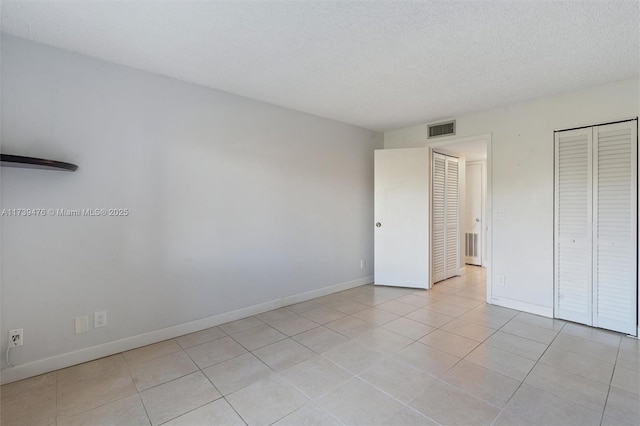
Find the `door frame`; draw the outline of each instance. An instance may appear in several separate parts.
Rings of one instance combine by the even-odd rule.
[[[486,228],[485,224],[486,216],[486,196],[487,190],[486,186],[487,178],[486,174],[487,162],[486,160],[476,160],[472,161],[467,161],[465,166],[474,165],[481,165],[481,179],[482,183],[481,190],[481,221],[482,225],[481,230],[481,254],[480,259],[481,267],[486,267],[487,261],[486,255],[487,249],[485,245],[486,241]],[[466,196],[465,198],[465,206],[466,204]],[[466,190],[466,184],[465,186],[465,192]]]
[[[453,137],[439,138],[434,141],[427,141],[425,145],[429,151],[428,173],[429,179],[429,188],[431,188],[431,174],[432,154],[433,150],[439,151],[446,150],[448,145],[470,142],[481,141],[485,141],[487,154],[485,171],[486,181],[485,210],[484,214],[485,218],[484,227],[486,242],[486,261],[487,275],[486,283],[487,303],[491,303],[492,297],[492,264],[493,240],[492,235],[493,231],[492,224],[492,207],[492,137],[492,133],[487,133],[473,136],[461,137]],[[432,288],[432,264],[429,260],[429,288]],[[428,226],[430,245],[433,239],[432,232],[432,226]],[[429,192],[429,205],[432,206],[431,189]]]

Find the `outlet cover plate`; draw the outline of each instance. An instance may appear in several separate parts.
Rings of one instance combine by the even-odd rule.
[[[9,343],[10,347],[16,347],[23,346],[24,342],[24,337],[23,330],[22,328],[20,329],[9,330]],[[15,342],[14,340],[14,336],[19,336],[17,340]]]
[[[103,327],[107,325],[107,312],[105,311],[98,311],[94,313],[94,328],[98,328]]]
[[[89,331],[89,327],[88,316],[84,316],[82,317],[76,317],[75,320],[75,334],[79,334],[84,333]]]

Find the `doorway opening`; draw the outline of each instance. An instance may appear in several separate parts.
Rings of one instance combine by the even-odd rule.
[[[491,238],[490,234],[491,224],[491,157],[491,134],[477,136],[439,140],[427,144],[432,160],[437,153],[443,153],[459,158],[458,185],[458,224],[457,235],[459,272],[456,276],[443,281],[437,270],[437,265],[432,258],[430,265],[430,282],[431,286],[454,280],[460,280],[460,276],[465,276],[466,271],[476,271],[473,275],[481,275],[486,276],[486,283],[487,301],[491,301],[491,270],[490,266],[491,252]],[[435,254],[439,243],[437,232],[438,227],[431,223],[429,235],[431,247],[430,253]],[[435,180],[431,171],[430,193],[433,198]],[[429,203],[432,208],[437,205],[437,201],[432,198]],[[436,214],[432,211],[432,217]]]

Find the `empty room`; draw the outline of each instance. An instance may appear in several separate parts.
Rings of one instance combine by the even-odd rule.
[[[3,426],[136,425],[640,425],[640,364],[638,268],[638,117],[640,113],[640,3],[636,1],[423,1],[1,0],[0,5],[0,422]]]

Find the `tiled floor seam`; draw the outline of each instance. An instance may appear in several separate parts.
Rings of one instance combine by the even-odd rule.
[[[609,396],[611,391],[611,385],[609,385],[607,390],[607,394],[604,402],[604,406],[601,414],[600,423],[601,424],[603,423]]]
[[[151,419],[149,415],[148,411],[140,394],[140,392],[139,391],[137,395],[139,399],[146,416],[147,416],[147,420],[149,421],[149,425],[152,425]]]
[[[55,374],[56,381],[55,392],[55,415],[54,422],[57,426],[58,420],[58,399],[59,375],[59,371],[56,371]],[[1,422],[1,417],[0,419],[0,424]]]
[[[223,395],[222,397],[225,401],[232,409],[245,424],[246,425],[248,425],[248,423],[241,415],[231,403],[227,400],[226,396]]]
[[[584,408],[591,411],[597,411],[592,408],[585,405],[579,402],[568,399],[563,396],[538,387],[532,384],[528,384],[526,385],[531,386],[541,391],[552,395],[563,400],[571,402]],[[540,356],[536,362],[533,367],[525,377],[518,388],[519,390],[531,373],[540,362],[540,360],[551,346],[555,339],[560,335],[560,331],[564,328],[564,324],[554,338],[548,345],[544,352]],[[601,419],[600,424],[602,422],[606,408],[606,399],[602,408]],[[611,386],[610,384],[607,391],[607,399],[608,397]],[[516,391],[512,396],[517,393],[517,389]],[[545,366],[547,364],[541,363]],[[562,369],[560,370],[567,371]],[[613,379],[613,373],[612,376]]]
[[[64,416],[63,418],[72,418],[89,412],[132,396],[133,394],[122,396],[122,397],[107,401],[101,404],[95,406],[75,413],[71,415]],[[56,375],[56,389],[55,393],[56,403],[56,413],[55,424],[57,424],[60,416],[58,410],[58,398],[59,374],[58,374],[60,370],[55,371]],[[136,391],[136,394],[139,395],[140,393],[135,385],[133,378],[129,369],[129,366],[124,357],[122,352],[110,356],[121,356],[123,359],[123,361],[127,367],[127,371]],[[146,407],[145,410],[146,413]],[[148,412],[147,415],[148,418]]]
[[[604,406],[601,417],[600,424],[602,424],[603,423],[607,405],[613,381],[613,378],[615,374],[615,370],[617,367],[617,362],[621,347],[622,341],[620,341],[618,345],[617,351],[616,354],[616,362],[615,362],[613,371],[611,375],[607,392],[607,395],[605,399]]]
[[[200,406],[194,408],[188,411],[170,419],[158,424],[157,426],[160,426],[179,418],[188,414],[220,399],[225,398],[221,396],[221,397],[208,402]],[[150,424],[152,424],[151,421]]]
[[[74,414],[61,417],[61,418],[65,418],[69,419],[92,411],[106,406],[113,403],[117,402],[130,397],[134,395],[139,395],[139,391],[138,393],[136,389],[136,394],[132,394],[120,397],[113,400],[108,401],[104,403],[85,410],[74,413]],[[57,407],[57,397],[56,400],[56,420],[55,424],[57,424],[59,417]],[[146,413],[146,407],[145,410]],[[148,418],[148,412],[147,415]],[[144,408],[144,403],[143,406]]]
[[[551,345],[559,335],[561,330],[565,326],[563,325],[554,338],[547,346],[544,352],[540,356],[531,369],[527,374],[520,382],[520,383],[516,389],[506,402],[504,406],[496,417],[492,423],[492,425],[496,423],[494,422],[499,418],[502,413],[509,405],[514,396],[516,395],[522,386],[525,382],[527,378],[544,355]],[[522,337],[521,335],[517,337]],[[547,391],[542,390],[543,392]],[[527,339],[530,340],[532,339]]]
[[[544,355],[549,349],[550,348],[552,343],[557,339],[560,334],[560,333],[564,327],[564,323],[558,331],[554,337],[549,343],[542,354],[538,357],[538,359],[531,369],[527,374],[522,380],[516,389],[504,405],[504,406],[500,411],[500,412],[493,421],[492,426],[496,422],[502,413],[509,405],[509,404],[513,398],[518,392],[533,370],[540,361]],[[539,389],[543,392],[551,393],[545,390],[541,389]],[[499,328],[496,332],[500,330],[504,325],[503,326]],[[504,331],[503,333],[507,333],[508,332]],[[513,337],[516,334],[512,334]],[[604,415],[604,408],[603,410],[602,409]],[[508,322],[504,324],[508,324]],[[517,337],[521,337],[523,336],[519,336]],[[532,339],[527,339],[530,340]],[[534,341],[536,340],[531,340]],[[606,408],[606,403],[605,406]]]
[[[498,416],[503,409],[467,391],[452,384],[448,383],[440,378],[461,362],[465,358],[461,358],[453,365],[439,376],[435,376],[432,374],[424,372],[415,367],[400,360],[397,361],[417,371],[422,372],[439,381],[445,385],[450,386],[473,398],[486,403],[499,410]],[[420,394],[417,395],[412,399],[406,403],[404,403],[388,393],[374,384],[368,381],[363,377],[360,376],[375,366],[372,366],[354,376],[356,377],[397,401],[405,406],[413,409],[410,405]],[[427,416],[423,413],[420,413],[424,416],[437,423],[436,421]],[[412,345],[415,341],[411,343]]]
[[[148,422],[149,420],[149,425],[152,425],[151,418],[142,398],[141,393],[138,389],[133,378],[130,367],[129,363],[124,357],[123,353],[119,354],[123,357],[123,360],[126,366],[132,381],[137,393],[137,395],[144,410],[147,417]],[[181,347],[179,344],[177,345]],[[188,353],[187,356],[189,356]]]
[[[419,394],[412,399],[406,403],[402,401],[375,385],[375,384],[371,383],[364,378],[359,376],[374,366],[368,368],[354,376],[351,380],[358,379],[366,383],[374,388],[378,391],[384,394],[394,400],[402,404],[402,408],[406,407],[411,408],[409,404],[418,397]],[[431,420],[435,422],[434,420],[428,417],[423,413],[419,413]]]

